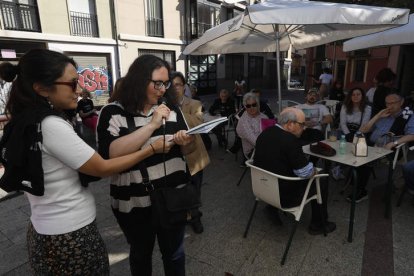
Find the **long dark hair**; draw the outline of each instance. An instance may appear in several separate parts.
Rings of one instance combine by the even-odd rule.
[[[344,105],[346,109],[347,114],[352,114],[353,112],[353,108],[354,108],[352,100],[352,95],[355,90],[357,90],[361,91],[361,100],[359,104],[359,109],[362,113],[365,109],[366,105],[366,99],[365,92],[362,88],[358,87],[355,87],[350,90],[349,91],[345,98],[344,103]]]
[[[119,100],[119,97],[121,89],[120,90],[121,82],[122,82],[124,78],[122,76],[120,79],[119,77],[115,83],[113,90],[108,100],[108,103],[111,103]]]
[[[45,49],[34,49],[29,51],[21,57],[17,66],[10,63],[6,63],[0,66],[0,77],[7,81],[13,81],[9,98],[6,105],[6,114],[13,117],[21,113],[25,110],[35,108],[38,106],[47,104],[45,98],[37,94],[33,88],[34,83],[38,83],[48,88],[52,88],[56,79],[62,76],[67,65],[71,64],[76,67],[74,60],[68,57],[63,54]]]
[[[169,64],[165,61],[155,56],[151,55],[143,55],[135,59],[135,60],[131,65],[127,73],[124,77],[121,83],[119,88],[120,92],[117,99],[122,105],[126,111],[132,114],[135,114],[139,111],[143,111],[147,97],[146,93],[147,87],[150,82],[152,78],[152,74],[154,70],[164,67],[168,70],[168,76],[170,72],[170,68]]]

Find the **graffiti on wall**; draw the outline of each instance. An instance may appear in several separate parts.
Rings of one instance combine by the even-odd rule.
[[[98,67],[91,65],[87,67],[78,67],[79,82],[78,80],[79,85],[82,89],[86,89],[91,95],[94,105],[98,106],[105,105],[109,97],[109,88],[110,84],[109,83],[108,70],[106,66],[102,66]]]

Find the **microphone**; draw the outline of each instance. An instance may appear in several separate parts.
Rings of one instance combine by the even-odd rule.
[[[162,104],[167,105],[167,99],[165,97],[161,97],[160,99],[159,97],[158,104],[158,105]],[[162,120],[162,124],[165,128],[166,120],[163,116]]]

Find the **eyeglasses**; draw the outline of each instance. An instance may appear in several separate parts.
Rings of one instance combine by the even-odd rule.
[[[182,83],[173,83],[173,86],[176,87],[182,87],[185,85]]]
[[[301,127],[302,128],[306,127],[305,126],[305,122],[292,121],[295,123],[299,124]]]
[[[55,82],[52,84],[59,85],[66,85],[71,87],[73,92],[76,92],[78,85],[78,80],[71,80],[73,81],[65,82]]]
[[[150,80],[152,79],[148,80],[154,83],[154,89],[159,90],[161,90],[163,86],[166,90],[167,89],[171,86],[171,81],[168,81],[170,80],[164,82],[159,80]]]
[[[257,107],[257,103],[252,103],[254,104],[246,104],[245,106],[246,108]]]
[[[385,102],[386,105],[390,105],[395,104],[400,102],[400,100],[396,101],[390,102]]]

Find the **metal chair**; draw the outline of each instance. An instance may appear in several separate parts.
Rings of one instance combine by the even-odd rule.
[[[259,201],[262,201],[279,209],[285,212],[291,213],[296,218],[283,255],[281,261],[281,265],[284,265],[292,240],[305,205],[312,200],[317,200],[318,204],[322,205],[322,199],[320,187],[320,177],[328,177],[328,174],[317,174],[308,179],[308,183],[300,205],[289,208],[282,208],[279,191],[279,179],[291,181],[302,181],[306,178],[294,177],[288,177],[275,174],[260,168],[253,165],[253,160],[249,160],[245,163],[251,170],[251,177],[253,194],[255,195],[255,203],[244,233],[244,239],[246,237]],[[310,197],[307,197],[312,184],[316,185],[316,194]],[[325,237],[326,233],[324,233]]]
[[[250,167],[246,166],[243,171],[242,175],[240,177],[238,183],[237,181],[237,185],[238,187],[241,183],[241,182],[243,179],[249,168]],[[245,157],[248,160],[245,162],[251,161],[249,162],[253,162],[255,151],[255,149],[254,149],[250,157],[249,157],[245,155],[244,154],[244,151],[243,154]]]
[[[404,184],[403,190],[402,190],[397,202],[397,207],[401,206],[402,201],[407,191],[407,186]],[[405,163],[407,163],[407,146],[405,146],[405,155],[403,155],[403,158],[405,158]],[[397,163],[396,158],[394,158],[394,162],[393,165]],[[414,150],[414,146],[413,146],[408,149],[410,150]],[[404,154],[404,151],[403,152]]]
[[[401,152],[403,155],[403,162],[406,163],[407,161],[407,148],[406,143],[403,143],[394,148],[396,149],[394,156],[392,166],[392,170],[394,171],[396,167],[400,154]],[[352,179],[352,172],[351,170],[346,178],[347,180],[343,188],[340,192],[340,194],[343,194],[347,188],[348,188],[351,183]],[[373,174],[374,178],[376,180],[376,176],[375,172],[374,167],[370,167],[371,173]],[[400,206],[401,202],[399,198],[397,205],[398,206]],[[403,194],[401,194],[400,198],[401,198],[402,201]]]
[[[236,128],[236,124],[237,120],[235,117],[236,113],[229,115],[228,118],[227,124],[224,129],[225,133],[225,138],[227,142],[225,146],[225,151],[227,150],[229,142],[228,143],[229,137],[229,132],[234,132],[235,134]],[[236,156],[236,161],[237,159],[237,154]]]

